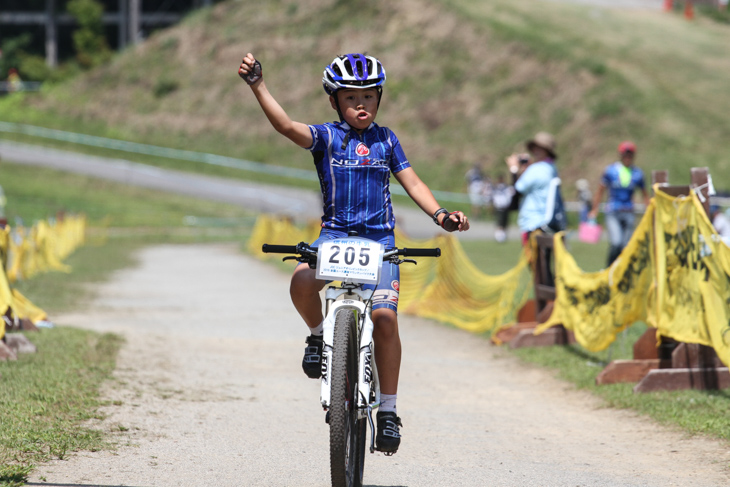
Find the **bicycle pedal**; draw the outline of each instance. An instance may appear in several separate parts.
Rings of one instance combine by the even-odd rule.
[[[325,423],[328,424],[330,423],[330,412],[329,409],[326,413],[325,418]]]

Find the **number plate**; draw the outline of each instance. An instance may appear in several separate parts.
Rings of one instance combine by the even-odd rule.
[[[376,284],[379,280],[384,246],[377,242],[359,238],[340,238],[319,243],[318,250],[317,278],[325,280],[345,280],[353,282]]]

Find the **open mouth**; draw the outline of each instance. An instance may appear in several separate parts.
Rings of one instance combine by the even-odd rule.
[[[369,115],[368,114],[367,112],[362,111],[358,113],[357,118],[361,120],[363,120],[367,119]]]

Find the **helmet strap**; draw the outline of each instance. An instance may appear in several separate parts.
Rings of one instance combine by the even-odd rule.
[[[332,95],[335,101],[336,110],[338,114],[340,121],[340,122],[344,122],[344,118],[342,113],[341,110],[339,100],[337,93],[337,91],[335,91]]]

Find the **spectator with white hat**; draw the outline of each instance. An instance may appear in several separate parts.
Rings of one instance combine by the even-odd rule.
[[[526,147],[529,152],[529,157],[525,154],[513,154],[505,159],[510,171],[516,178],[514,188],[520,195],[520,204],[517,223],[522,233],[523,244],[527,243],[530,233],[544,226],[547,207],[551,189],[550,184],[553,179],[557,177],[557,171],[555,167],[556,151],[556,143],[554,137],[548,132],[539,132],[531,139],[527,141]]]

